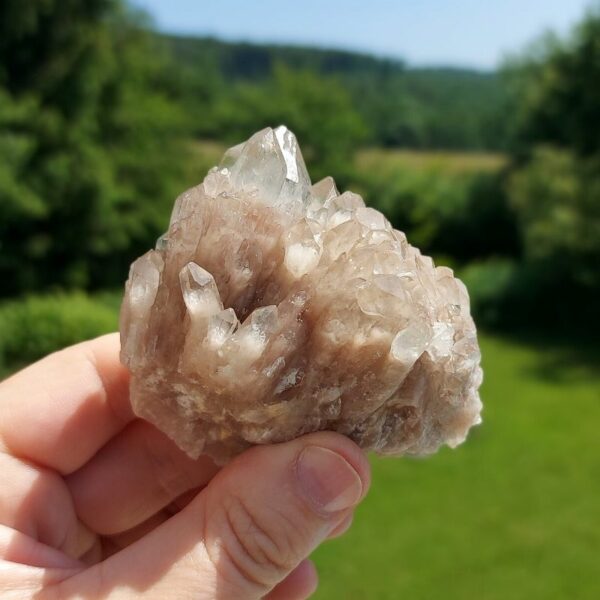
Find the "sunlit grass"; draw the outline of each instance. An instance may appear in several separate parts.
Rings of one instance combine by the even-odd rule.
[[[474,152],[397,150],[378,148],[369,148],[356,151],[356,165],[359,170],[374,170],[378,172],[387,173],[399,170],[408,170],[412,172],[431,171],[450,175],[471,174],[497,171],[505,165],[507,160],[504,155],[495,153]],[[190,143],[190,150],[199,163],[207,168],[218,163],[226,147],[223,143],[209,140],[196,140]]]
[[[581,364],[568,365],[564,355],[541,346],[526,346],[483,335],[482,342],[485,379],[482,393],[485,406],[483,423],[458,450],[446,450],[426,460],[373,460],[374,475],[371,493],[357,513],[354,526],[344,538],[330,542],[315,554],[322,581],[316,599],[430,600],[440,598],[467,600],[600,599],[600,579],[597,572],[600,543],[600,439],[600,374]]]
[[[441,151],[394,150],[374,148],[362,150],[357,153],[356,163],[359,168],[387,172],[398,169],[414,171],[433,171],[445,174],[465,174],[497,171],[506,164],[506,157],[501,154],[487,153],[473,153]]]

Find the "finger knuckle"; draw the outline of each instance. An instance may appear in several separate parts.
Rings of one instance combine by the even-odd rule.
[[[268,515],[266,510],[262,515],[257,515],[247,507],[243,499],[233,497],[223,507],[223,512],[227,534],[226,547],[228,556],[233,566],[244,579],[258,585],[269,587],[281,580],[284,576],[294,568],[302,557],[295,533],[298,528],[285,516],[274,512]]]

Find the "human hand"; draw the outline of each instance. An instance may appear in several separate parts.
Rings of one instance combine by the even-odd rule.
[[[332,433],[311,434],[287,443],[250,449],[219,471],[206,456],[193,462],[162,433],[133,415],[128,398],[128,373],[118,360],[118,336],[113,334],[57,352],[0,384],[0,592],[1,598],[137,598],[252,599],[259,598],[295,600],[308,597],[316,586],[316,572],[306,557],[321,542],[348,529],[354,507],[365,496],[369,483],[369,466],[362,452],[348,439]]]

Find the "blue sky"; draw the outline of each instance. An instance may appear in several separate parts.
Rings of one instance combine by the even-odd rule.
[[[493,68],[507,52],[515,51],[548,28],[564,33],[583,15],[591,0],[228,0],[134,0],[135,5],[145,8],[152,14],[159,29],[171,32],[216,36],[226,39],[305,44],[362,50],[380,55],[403,58],[412,64],[441,64]]]

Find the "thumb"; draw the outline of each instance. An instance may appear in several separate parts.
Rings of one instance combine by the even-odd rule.
[[[311,551],[347,518],[353,508],[365,495],[369,482],[369,464],[358,447],[346,438],[334,433],[323,432],[306,436],[287,443],[250,449],[224,468],[200,494],[183,510],[143,539],[81,575],[97,579],[93,589],[102,596],[156,598],[257,599],[267,595],[276,585],[278,593],[287,578],[298,588],[298,572],[307,572],[301,564]]]

